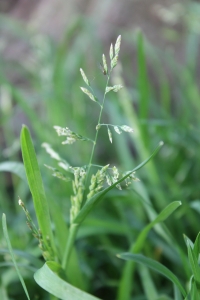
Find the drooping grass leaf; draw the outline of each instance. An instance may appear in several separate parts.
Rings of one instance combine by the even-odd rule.
[[[2,162],[4,163],[0,163],[0,172],[10,172],[15,174],[21,178],[22,180],[26,181],[26,176],[23,164],[18,162]]]
[[[134,243],[131,245],[130,250],[131,253],[139,253],[142,249],[145,243],[147,236],[147,235],[152,228],[157,224],[164,221],[165,220],[181,205],[181,201],[176,201],[171,203],[158,214],[158,216],[143,229]],[[122,274],[121,280],[119,285],[118,298],[119,299],[128,299],[130,298],[131,290],[133,289],[133,285],[134,285],[131,281],[131,279],[133,275],[135,264],[131,261],[127,261],[124,267]]]
[[[123,259],[126,260],[133,261],[144,264],[146,266],[161,274],[167,278],[175,284],[176,284],[179,289],[184,297],[186,297],[187,294],[184,288],[177,277],[166,267],[160,263],[152,259],[146,257],[140,254],[124,253],[117,255],[118,257]]]
[[[44,266],[35,273],[34,276],[35,281],[45,290],[62,300],[100,300],[100,299],[84,292],[79,289],[76,288],[71,285],[64,280],[63,269],[57,263],[53,262],[48,262],[44,264]]]
[[[23,126],[21,133],[21,143],[22,155],[29,187],[32,195],[36,214],[40,230],[41,230],[44,240],[48,242],[49,238],[53,247],[54,247],[54,242],[51,227],[50,217],[48,204],[46,198],[44,189],[42,179],[35,152],[30,133],[27,127]]]
[[[12,258],[13,263],[15,267],[19,278],[25,293],[27,297],[27,299],[31,300],[30,299],[30,298],[24,281],[22,276],[21,275],[16,262],[14,254],[12,248],[10,240],[8,234],[6,220],[6,216],[7,215],[3,214],[2,219],[2,223],[4,236],[6,240],[10,254]]]

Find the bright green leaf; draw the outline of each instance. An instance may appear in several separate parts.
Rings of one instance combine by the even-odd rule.
[[[52,234],[50,218],[49,209],[44,190],[42,179],[35,152],[30,133],[27,127],[23,126],[21,133],[21,143],[22,155],[29,187],[32,195],[36,214],[40,230],[41,230],[44,240],[48,243],[49,238],[53,247],[54,247],[53,234]]]

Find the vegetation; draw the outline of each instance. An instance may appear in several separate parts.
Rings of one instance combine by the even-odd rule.
[[[57,47],[49,40],[34,36],[30,45],[30,52],[34,59],[32,64],[15,65],[25,82],[26,88],[14,85],[8,78],[13,66],[4,62],[0,75],[1,89],[1,126],[6,147],[1,155],[0,205],[2,213],[2,229],[0,253],[0,299],[53,299],[74,300],[112,299],[123,300],[200,299],[200,280],[199,256],[200,250],[199,219],[200,208],[199,191],[199,128],[199,90],[196,78],[196,59],[199,37],[191,26],[185,46],[187,53],[184,65],[180,65],[170,52],[162,53],[150,44],[141,32],[122,32],[122,49],[120,34],[110,47],[108,53],[102,55],[102,47],[94,36],[87,39],[84,33],[86,23],[81,18],[76,20],[66,32],[62,42]],[[131,57],[123,52],[123,44],[136,49],[137,73],[132,75]],[[21,139],[15,132],[14,127],[21,129]],[[169,77],[166,72],[166,63],[171,72]],[[101,70],[95,68],[102,61]]]

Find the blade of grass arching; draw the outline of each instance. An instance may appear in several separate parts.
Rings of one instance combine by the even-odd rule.
[[[26,178],[26,176],[23,164],[18,162],[8,162],[10,161],[6,162],[0,163],[0,172],[10,172],[15,174],[21,178],[22,180],[27,181]]]
[[[166,267],[160,263],[152,259],[146,257],[140,254],[125,253],[117,255],[117,256],[125,260],[137,262],[143,264],[147,267],[159,273],[167,278],[178,287],[184,297],[186,297],[187,294],[184,288],[177,277]]]
[[[27,298],[28,299],[30,300],[30,298],[24,281],[21,275],[16,262],[12,248],[10,240],[8,234],[6,220],[6,216],[7,215],[3,214],[2,219],[2,223],[4,236],[6,240],[10,254],[16,270],[21,283]]]
[[[52,199],[51,200],[50,212],[55,226],[55,235],[57,240],[57,244],[59,252],[59,257],[61,262],[62,260],[67,238],[69,234],[69,230],[65,221],[63,218],[63,215],[61,210],[59,206],[55,201],[56,200]],[[67,268],[66,273],[69,283],[70,283],[74,286],[84,290],[85,286],[83,278],[80,269],[80,265],[79,265],[77,253],[75,247],[73,247],[69,262]]]
[[[100,299],[84,292],[79,289],[76,288],[71,285],[64,280],[65,279],[63,275],[63,269],[59,265],[54,262],[47,262],[46,264],[34,274],[34,278],[38,285],[39,285],[45,290],[51,294],[52,294],[62,300],[100,300]]]
[[[29,187],[33,198],[34,206],[40,230],[41,230],[44,241],[48,244],[50,239],[51,246],[55,252],[55,247],[51,225],[48,203],[47,202],[44,189],[41,175],[36,156],[34,147],[32,142],[30,133],[27,127],[23,126],[21,133],[21,143],[22,155]]]
[[[140,265],[139,270],[140,277],[141,279],[141,283],[143,287],[147,300],[153,300],[157,299],[158,295],[157,291],[152,279],[149,271],[147,267],[143,265]]]
[[[83,207],[74,220],[74,224],[80,224],[85,218],[88,214],[94,207],[102,198],[105,195],[111,190],[118,184],[125,180],[128,176],[134,172],[135,172],[141,168],[149,162],[158,152],[163,145],[163,142],[160,142],[159,144],[152,154],[144,161],[120,179],[110,186],[102,191],[98,193],[94,196],[86,201],[85,205]]]
[[[152,228],[157,224],[164,221],[181,205],[181,201],[175,201],[168,205],[157,217],[142,230],[135,242],[131,245],[130,249],[130,253],[139,253],[142,249],[144,246],[146,241],[147,235]],[[133,273],[135,269],[135,264],[131,261],[126,262],[126,263],[122,272],[121,280],[120,280],[118,292],[118,300],[126,300],[130,299],[132,290],[133,290],[134,286],[133,282],[132,281]]]

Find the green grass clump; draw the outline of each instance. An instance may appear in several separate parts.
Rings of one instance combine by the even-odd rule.
[[[35,55],[36,69],[40,71],[35,73],[34,68],[24,71],[29,79],[28,93],[10,83],[4,74],[0,77],[4,93],[15,103],[17,108],[29,119],[30,124],[21,129],[21,147],[24,166],[19,161],[19,143],[11,145],[15,138],[7,123],[16,115],[15,107],[3,111],[2,125],[5,133],[7,148],[0,166],[0,170],[13,173],[9,179],[12,183],[14,204],[7,201],[6,179],[2,176],[0,198],[3,215],[3,236],[1,240],[1,267],[0,298],[5,299],[73,299],[116,299],[120,300],[139,299],[198,299],[199,295],[200,274],[198,262],[199,256],[199,195],[198,182],[199,158],[196,154],[199,144],[199,107],[198,103],[199,92],[195,77],[194,65],[190,58],[181,66],[167,53],[165,59],[174,77],[169,79],[160,64],[161,53],[149,44],[141,32],[124,34],[124,43],[134,44],[137,59],[138,71],[132,75],[130,65],[124,63],[127,59],[120,50],[121,36],[110,47],[108,55],[102,55],[101,72],[95,73],[96,59],[86,58],[87,42],[82,31],[83,20],[78,19],[67,32],[58,49],[47,40],[43,41],[43,51],[37,51],[37,45],[42,45],[40,39],[35,39],[31,49]],[[151,70],[158,79],[156,88],[148,72],[148,64],[152,64]],[[23,212],[17,204],[18,194],[23,201],[18,200]],[[62,141],[62,147],[56,133]],[[98,50],[97,55],[99,61],[100,54]],[[12,266],[18,268],[16,273]],[[20,279],[22,286],[17,283]],[[25,216],[28,226],[25,225]],[[6,154],[9,159],[5,161]]]

